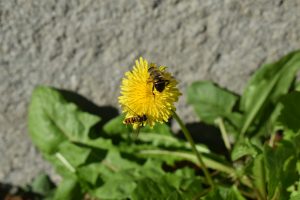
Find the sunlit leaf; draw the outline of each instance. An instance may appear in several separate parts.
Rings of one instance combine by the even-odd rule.
[[[32,95],[31,101],[29,109],[29,132],[32,140],[37,147],[46,153],[54,153],[57,149],[60,143],[66,140],[77,141],[81,142],[88,139],[88,135],[91,128],[93,126],[100,121],[99,117],[80,111],[75,104],[71,103],[67,103],[60,93],[56,90],[48,87],[44,87],[40,86],[35,89]]]
[[[297,172],[296,164],[298,158],[296,148],[291,141],[282,141],[278,143],[276,149],[273,149],[265,144],[264,155],[266,167],[268,187],[268,193],[270,197],[277,196],[281,199],[285,199],[288,197],[287,188],[293,184],[297,180],[299,180],[299,175]]]
[[[192,105],[197,113],[201,120],[209,124],[214,124],[216,119],[221,117],[222,118],[228,118],[234,125],[238,125],[238,113],[233,114],[233,107],[238,99],[238,96],[235,95],[217,86],[210,82],[203,81],[201,82],[196,82],[191,85],[188,89],[187,96],[188,103]],[[235,117],[231,118],[232,114]]]
[[[289,89],[292,85],[295,78],[296,73],[300,68],[300,52],[296,51],[285,56],[275,63],[263,65],[251,78],[245,89],[241,99],[240,109],[245,112],[243,123],[241,130],[241,135],[245,134],[252,123],[255,121],[264,120],[261,118],[271,114],[269,110],[271,105],[277,103],[280,97],[288,92]]]
[[[81,190],[79,182],[75,179],[64,179],[58,186],[58,187],[55,193],[54,200],[82,200],[84,195],[82,190]]]

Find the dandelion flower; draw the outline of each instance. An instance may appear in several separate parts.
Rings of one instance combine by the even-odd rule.
[[[126,72],[121,85],[121,95],[119,98],[119,102],[122,108],[124,113],[126,113],[126,118],[135,117],[139,117],[146,116],[147,120],[141,124],[140,122],[133,123],[133,128],[148,124],[152,127],[154,126],[156,122],[161,122],[159,123],[167,122],[170,117],[175,109],[174,103],[178,101],[178,98],[181,94],[177,87],[177,82],[172,75],[164,70],[167,68],[162,66],[158,67],[154,64],[148,64],[148,61],[141,57],[135,64],[132,71]],[[154,84],[149,72],[148,71],[149,67],[155,67],[161,75],[167,82],[164,88],[161,92],[156,90],[153,84]]]

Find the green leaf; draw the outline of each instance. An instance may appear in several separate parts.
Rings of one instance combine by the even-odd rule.
[[[195,171],[192,169],[188,167],[184,167],[184,168],[177,169],[175,173],[177,176],[181,176],[189,178],[195,177]]]
[[[203,81],[201,82],[196,82],[191,85],[188,89],[187,94],[187,99],[189,104],[192,104],[196,112],[201,120],[209,124],[214,124],[216,119],[220,117],[223,118],[228,118],[228,120],[232,120],[230,116],[234,115],[233,119],[237,118],[238,113],[233,114],[232,110],[238,98],[237,96],[217,86],[210,82]],[[239,123],[234,120],[233,124],[237,125]]]
[[[202,184],[203,182],[200,178],[200,177],[197,178],[195,177],[191,178],[187,178],[183,179],[180,180],[179,188],[178,186],[179,191],[182,191],[181,195],[183,198],[184,199],[195,199],[203,194],[205,190],[202,188]]]
[[[222,200],[246,200],[241,194],[237,188],[235,187],[237,186],[233,186],[230,188],[219,186],[212,191],[203,199],[208,200],[217,200],[215,199]]]
[[[299,121],[300,117],[300,109],[299,105],[300,99],[300,92],[293,92],[289,94],[284,96],[281,100],[281,102],[283,105],[284,106],[278,118],[278,121],[288,128],[296,132],[300,130],[300,125]]]
[[[93,126],[100,121],[100,118],[81,111],[77,107],[74,103],[67,103],[60,93],[57,90],[47,87],[40,86],[35,89],[32,95],[31,101],[29,109],[29,132],[33,142],[42,152],[49,153],[51,154],[56,152],[58,147],[60,143],[68,139],[72,141],[84,142],[84,141],[89,139],[88,135],[92,126]]]
[[[101,199],[123,199],[127,198],[134,199],[146,199],[150,196],[154,199],[169,199],[193,199],[190,197],[195,197],[202,189],[200,178],[195,176],[191,171],[186,170],[182,170],[176,174],[166,173],[162,170],[162,162],[156,160],[148,159],[146,163],[142,165],[128,165],[123,168],[124,159],[121,161],[118,168],[112,164],[113,162],[108,163],[108,162],[102,163],[109,169],[114,172],[112,173],[101,174],[105,183],[93,191],[94,196]]]
[[[287,55],[276,62],[271,64],[263,65],[252,77],[249,82],[244,91],[244,93],[241,99],[240,109],[245,112],[245,115],[243,125],[241,129],[241,135],[245,134],[250,126],[255,120],[260,121],[262,116],[268,114],[265,110],[272,104],[276,103],[282,95],[287,93],[289,89],[292,85],[296,73],[300,67],[300,51],[296,51]]]
[[[299,200],[300,198],[300,179],[296,185],[295,183],[295,187],[294,187],[292,192],[290,196],[290,200]]]
[[[162,175],[163,171],[160,169],[160,164],[154,168],[151,166],[155,163],[147,162],[142,169],[142,166],[123,158],[121,156],[118,152],[112,151],[108,154],[106,159],[101,163],[103,167],[100,167],[101,172],[101,176],[105,183],[100,187],[93,191],[93,196],[103,199],[120,199],[129,198],[132,193],[137,186],[136,179],[142,178],[148,176],[157,176]]]
[[[152,149],[150,150],[142,150],[138,152],[137,151],[137,155],[141,157],[161,159],[168,163],[173,163],[173,161],[180,160],[187,160],[192,162],[197,165],[199,165],[199,162],[195,155],[191,152],[185,152],[175,151],[173,150],[171,151],[159,149]],[[207,167],[210,168],[224,172],[228,174],[233,174],[234,170],[225,162],[220,161],[213,160],[215,159],[210,158],[204,154],[203,155],[203,160]]]
[[[261,153],[254,158],[253,163],[252,171],[253,177],[253,181],[254,185],[257,189],[260,194],[260,195],[262,198],[263,199],[267,199],[266,188],[266,184],[265,169],[264,158],[263,153]]]
[[[80,185],[77,181],[76,179],[63,179],[63,180],[59,185],[55,193],[54,200],[82,200],[83,198],[83,193],[81,190]]]
[[[166,124],[164,123],[160,124],[162,123],[158,123],[152,128],[148,126],[145,127],[141,129],[141,133],[155,133],[161,135],[170,136],[174,136],[174,135],[171,130],[171,128]]]
[[[106,138],[100,137],[99,138],[90,140],[91,139],[84,140],[80,142],[76,142],[79,144],[82,144],[88,146],[90,148],[105,149],[109,149],[114,148],[114,144],[113,146],[112,142],[110,138]]]
[[[116,117],[107,122],[103,127],[104,132],[110,135],[119,134],[125,134],[123,133],[129,134],[133,132],[132,126],[123,124],[123,121],[125,116],[124,115],[120,115]],[[157,124],[152,128],[148,127],[150,126],[141,127],[140,132],[141,133],[156,133],[166,135],[172,135],[172,131],[171,131],[170,127],[165,124]]]
[[[154,199],[169,199],[171,200],[182,199],[179,194],[175,187],[173,187],[166,182],[163,178],[159,180],[154,180],[150,178],[147,178],[149,177],[138,180],[137,181],[137,186],[135,190],[133,192],[132,196],[131,196],[133,200],[146,199],[144,198],[150,197]]]
[[[182,175],[160,172],[156,172],[155,168],[149,168],[147,171],[152,173],[145,174],[145,177],[137,178],[136,181],[137,185],[135,189],[132,194],[132,199],[144,199],[150,196],[154,199],[193,199],[199,195],[203,191],[201,179],[198,177],[188,175],[188,177],[183,174]],[[146,170],[148,168],[143,168],[142,170]]]
[[[132,160],[124,158],[117,150],[118,149],[111,149],[106,156],[104,160],[101,161],[101,176],[105,182],[111,179],[111,176],[115,175],[113,174],[123,170],[134,169],[140,167],[140,164]]]
[[[300,93],[300,82],[296,82],[295,85],[294,89],[295,87],[295,91],[299,91]]]
[[[127,199],[136,187],[136,183],[134,181],[132,177],[128,176],[126,178],[126,175],[123,176],[119,173],[109,179],[105,182],[103,186],[100,187],[93,192],[93,195],[101,199]]]
[[[139,165],[136,163],[122,157],[120,153],[115,149],[114,151],[113,149],[109,151],[106,157],[102,162],[102,163],[106,163],[107,165],[111,167],[114,166],[113,168],[117,171],[127,169],[138,167]]]
[[[151,133],[147,133],[141,132],[143,133],[140,133],[137,139],[139,141],[146,142],[153,145],[153,146],[160,147],[170,147],[181,148],[191,149],[190,144],[180,140],[177,138],[176,137],[163,134]],[[198,148],[202,150],[203,151],[209,152],[208,148],[204,148],[202,145],[201,148],[198,144]]]
[[[107,122],[103,127],[104,132],[106,132],[108,134],[114,134],[131,133],[132,131],[132,130],[130,126],[126,126],[123,122],[125,116],[124,115],[120,115],[116,117]]]
[[[78,146],[69,142],[63,142],[59,147],[59,153],[74,167],[76,167],[84,163],[87,159],[91,152],[91,149],[83,147]]]
[[[45,174],[40,174],[42,175],[38,175],[34,180],[31,185],[31,191],[37,194],[44,196],[44,197],[47,196],[52,193],[55,187],[54,183],[50,180],[49,176]]]
[[[54,154],[44,154],[44,157],[54,166],[55,166],[57,173],[64,177],[71,177],[75,178],[76,176],[76,172],[79,166],[81,166],[87,164],[87,162],[97,162],[101,161],[101,155],[96,158],[92,157],[94,153],[91,148],[76,145],[67,141],[64,141],[64,142],[60,144],[56,153]]]
[[[93,185],[95,185],[96,184],[100,174],[101,174],[101,163],[92,163],[87,165],[86,165],[77,168],[77,173],[80,181],[83,181],[91,183]]]
[[[266,167],[268,187],[268,194],[270,198],[274,196],[281,197],[278,199],[287,199],[289,195],[287,192],[287,188],[291,186],[295,181],[299,180],[299,175],[297,171],[296,165],[298,157],[297,152],[297,148],[293,143],[289,141],[284,140],[277,144],[276,149],[273,149],[265,144],[264,155]]]
[[[231,153],[231,157],[233,161],[234,161],[241,158],[241,157],[251,155],[249,156],[256,157],[259,153],[263,152],[262,151],[258,146],[248,139],[244,139],[246,140],[241,140],[236,143]]]
[[[201,195],[204,191],[202,187],[202,183],[203,181],[202,177],[196,176],[194,170],[190,168],[186,167],[176,170],[175,174],[168,173],[165,177],[168,183],[170,184],[178,190],[180,194],[183,199],[195,199]]]
[[[300,198],[300,192],[299,190],[297,194],[296,192],[293,196],[291,196],[290,200],[299,200]]]

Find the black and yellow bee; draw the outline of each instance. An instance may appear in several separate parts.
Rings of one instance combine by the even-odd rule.
[[[154,87],[158,92],[162,92],[165,88],[170,82],[170,81],[165,78],[163,74],[154,64],[150,64],[150,67],[148,69],[148,73],[150,74],[150,78],[149,82],[151,82],[153,83],[152,92],[154,96]]]
[[[139,115],[134,116],[132,117],[126,118],[125,117],[124,122],[127,126],[128,124],[141,123],[143,127],[143,124],[146,120],[147,122],[147,116],[145,114],[141,116]]]
[[[144,124],[148,119],[146,115],[145,114],[141,115],[136,114],[133,110],[128,107],[126,107],[134,113],[134,116],[130,117],[124,119],[123,123],[127,125],[132,125],[136,123],[138,123],[138,125],[136,129],[135,129],[133,133],[134,133],[134,135],[138,136],[140,128],[144,126]]]

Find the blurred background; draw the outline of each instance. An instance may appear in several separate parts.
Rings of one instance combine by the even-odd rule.
[[[142,56],[152,62],[170,67],[169,69],[179,81],[180,89],[184,95],[188,84],[198,80],[211,80],[228,89],[241,94],[250,76],[261,64],[274,61],[288,52],[299,49],[300,39],[300,2],[296,0],[268,0],[250,1],[228,0],[192,0],[188,1],[180,0],[152,1],[132,0],[125,1],[107,0],[96,1],[88,0],[49,0],[45,1],[33,0],[0,0],[0,7],[0,171],[0,182],[22,185],[27,183],[40,172],[44,171],[55,176],[52,168],[45,162],[32,144],[27,132],[27,110],[31,94],[36,85],[48,85],[78,93],[99,106],[110,106],[119,109],[117,100],[120,82],[125,72],[133,67],[135,59]],[[188,122],[193,122],[195,116],[191,108],[186,103],[185,94],[178,103],[178,113]]]

